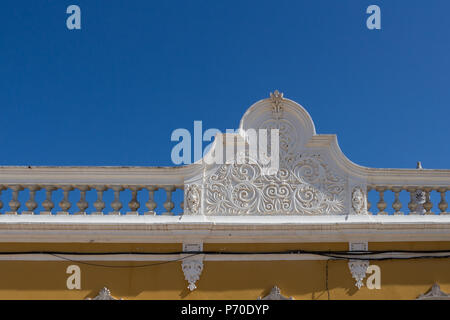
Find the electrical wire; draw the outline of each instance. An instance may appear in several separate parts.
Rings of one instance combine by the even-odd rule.
[[[82,264],[98,267],[115,268],[139,268],[157,266],[179,261],[198,255],[266,255],[289,254],[304,254],[315,255],[329,258],[326,267],[328,272],[328,263],[329,259],[336,260],[371,260],[375,261],[392,260],[429,259],[441,259],[450,258],[450,251],[446,250],[422,251],[399,250],[391,251],[318,251],[296,250],[287,250],[285,251],[269,251],[259,252],[255,251],[251,252],[239,251],[215,251],[165,252],[72,252],[50,251],[4,252],[0,252],[0,256],[11,255],[34,255],[38,254],[49,255],[56,257],[60,259]],[[120,255],[183,255],[182,257],[172,260],[148,264],[123,266],[101,264],[82,261],[65,257],[65,255],[76,256],[91,256]],[[394,256],[397,254],[410,254],[410,256]],[[380,257],[377,255],[394,255]]]
[[[373,251],[322,251],[300,250],[285,250],[281,251],[191,251],[153,252],[130,251],[94,252],[82,252],[60,251],[4,251],[0,252],[0,256],[3,255],[37,254],[49,254],[72,255],[171,255],[190,254],[188,253],[197,254],[224,255],[247,255],[251,254],[255,255],[268,254],[303,254],[326,255],[343,255],[356,256],[361,255],[363,256],[372,255],[404,253],[415,254],[446,254],[450,255],[450,250],[431,250],[427,251],[421,250],[395,250]]]
[[[118,268],[136,268],[149,267],[158,265],[162,265],[179,261],[198,255],[199,254],[194,254],[173,260],[156,263],[140,265],[117,266],[115,265],[108,265],[93,263],[91,263],[83,261],[74,260],[69,258],[63,257],[57,254],[51,253],[46,253],[48,254],[64,260],[65,260],[79,264],[82,264],[97,267]]]

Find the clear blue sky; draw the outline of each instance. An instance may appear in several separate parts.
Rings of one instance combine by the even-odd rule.
[[[313,118],[318,133],[336,133],[342,150],[350,160],[361,165],[375,167],[413,168],[419,159],[425,168],[450,168],[450,87],[450,0],[392,0],[246,1],[198,1],[2,0],[0,6],[0,165],[171,165],[170,152],[175,143],[170,141],[171,132],[178,127],[193,130],[193,120],[202,120],[204,128],[236,128],[242,115],[250,105],[277,89],[306,108]],[[72,32],[66,28],[66,8],[72,4],[80,5],[82,13],[82,30]],[[366,9],[371,3],[381,6],[382,30],[369,31],[366,27]]]

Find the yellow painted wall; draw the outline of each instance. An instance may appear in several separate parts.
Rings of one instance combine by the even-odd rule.
[[[82,299],[95,296],[102,287],[107,286],[114,296],[127,299],[255,299],[268,293],[273,286],[277,285],[285,296],[292,296],[296,299],[329,299],[326,287],[326,261],[248,261],[220,262],[206,261],[201,278],[197,283],[198,289],[192,292],[189,291],[179,262],[172,262],[167,264],[141,268],[107,268],[71,262],[19,261],[0,261],[0,299]],[[381,267],[381,290],[370,290],[364,286],[360,291],[356,287],[346,261],[328,261],[328,285],[330,299],[414,299],[419,295],[428,291],[434,282],[438,282],[444,292],[450,292],[450,259],[417,259],[413,260],[395,260],[371,262]],[[0,244],[0,251],[61,251],[84,252],[140,251],[168,252],[181,250],[181,244],[16,244]],[[204,251],[279,251],[291,249],[316,250],[348,250],[348,243],[309,244],[204,244]],[[421,243],[369,243],[369,250],[437,250],[450,249],[450,243],[425,242]],[[66,267],[76,263],[81,269],[81,290],[67,290],[66,285],[67,276]],[[114,266],[152,264],[159,261],[135,262],[121,262],[99,261],[94,263]]]

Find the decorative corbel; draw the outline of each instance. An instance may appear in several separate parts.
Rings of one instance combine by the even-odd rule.
[[[193,256],[189,256],[182,261],[182,269],[186,280],[189,284],[187,288],[191,291],[195,290],[197,288],[196,283],[200,278],[201,274],[203,270],[203,254],[193,254]],[[201,242],[199,243],[183,243],[183,252],[189,253],[190,252],[203,252],[203,247]]]
[[[369,260],[362,260],[350,259],[348,263],[350,271],[353,277],[356,281],[355,286],[359,289],[364,286],[363,281],[366,275],[367,269],[370,263]],[[368,242],[360,242],[358,243],[349,243],[349,247],[350,251],[368,251]]]

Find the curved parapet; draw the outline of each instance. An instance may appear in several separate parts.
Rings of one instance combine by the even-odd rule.
[[[248,157],[244,161],[235,154],[234,161],[205,165],[201,178],[199,176],[190,178],[186,187],[185,214],[224,215],[329,215],[360,214],[367,212],[365,182],[359,175],[344,170],[344,166],[339,164],[339,157],[346,158],[335,151],[339,149],[334,136],[321,136],[316,134],[314,124],[308,112],[301,106],[295,102],[284,98],[282,93],[275,91],[270,97],[254,104],[246,111],[240,123],[239,134],[229,135],[215,138],[225,143],[215,143],[210,151],[211,155],[224,145],[225,150],[220,152],[224,154],[236,153],[234,144],[227,143],[235,138],[238,146],[245,146],[245,154],[248,155],[251,149],[248,132],[252,130],[257,133],[265,129],[269,154],[272,153],[274,146],[278,148],[278,161],[276,169],[270,173],[264,170],[266,163],[261,163],[261,158]],[[272,137],[270,132],[275,129],[278,136],[278,145],[271,144]],[[261,136],[258,136],[258,148],[260,148]]]
[[[257,102],[248,109],[241,120],[238,134],[218,135],[214,144],[206,158],[214,154],[234,154],[224,162],[220,163],[205,162],[195,174],[185,178],[185,214],[200,214],[208,216],[265,215],[354,215],[369,214],[368,190],[375,189],[380,192],[380,201],[377,205],[382,214],[386,213],[383,192],[389,189],[396,193],[396,202],[401,189],[417,193],[425,199],[433,188],[440,192],[445,192],[450,180],[450,170],[425,170],[373,169],[360,166],[353,163],[343,154],[338,145],[336,136],[316,134],[314,123],[307,111],[299,104],[284,97],[282,93],[276,91],[268,98]],[[267,157],[277,147],[277,163],[276,170],[268,171],[266,162],[262,162],[260,150],[261,136],[257,135],[259,151],[251,154],[252,146],[249,138],[251,130],[256,135],[261,130],[266,131]],[[277,145],[271,144],[271,130],[277,130]],[[398,212],[401,207],[397,203],[394,209]],[[409,207],[414,210],[418,207],[413,204]]]

